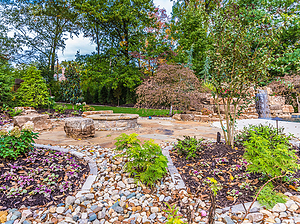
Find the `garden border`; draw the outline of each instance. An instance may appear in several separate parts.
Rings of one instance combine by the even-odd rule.
[[[184,182],[176,167],[174,165],[171,156],[170,158],[169,150],[170,150],[174,147],[170,146],[165,146],[167,147],[162,148],[162,154],[166,156],[168,160],[167,167],[168,165],[169,174],[170,172],[171,177],[176,189],[185,189],[186,191],[186,187]]]
[[[89,170],[89,175],[85,181],[80,191],[78,192],[77,193],[75,197],[78,198],[82,196],[84,194],[86,194],[90,192],[92,185],[96,179],[98,174],[97,164],[96,163],[93,159],[89,157],[84,154],[77,151],[66,148],[64,148],[56,146],[45,145],[39,144],[34,144],[33,143],[34,147],[48,149],[62,152],[69,153],[81,159],[83,158],[88,164],[89,166],[90,172]]]

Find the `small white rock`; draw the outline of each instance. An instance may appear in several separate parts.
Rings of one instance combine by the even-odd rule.
[[[151,212],[152,213],[156,213],[160,210],[159,209],[158,207],[152,207],[150,208]]]
[[[278,203],[273,207],[272,211],[275,212],[283,212],[287,210],[285,209],[287,209],[285,204],[281,203]]]
[[[161,202],[164,200],[165,196],[164,195],[160,195],[159,200]]]

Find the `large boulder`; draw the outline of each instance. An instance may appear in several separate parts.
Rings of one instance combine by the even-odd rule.
[[[46,130],[52,128],[52,123],[50,119],[49,120],[49,115],[45,114],[28,114],[26,115],[16,116],[13,118],[13,122],[14,126],[18,126],[18,127],[22,128],[23,125],[29,121],[31,121],[34,125],[34,130],[37,131]]]
[[[181,120],[184,121],[190,121],[194,120],[195,116],[194,114],[181,114]]]
[[[278,104],[273,104],[275,105],[270,105],[270,110],[281,110],[282,108],[282,106]]]
[[[292,105],[283,105],[282,108],[283,113],[293,113],[294,111],[294,109]]]
[[[282,96],[269,96],[269,101],[270,105],[278,105],[283,106],[285,103],[285,98]]]
[[[176,120],[181,121],[181,114],[175,114],[171,117]]]
[[[89,118],[69,118],[65,120],[65,123],[64,130],[67,136],[76,139],[80,138],[84,138],[93,137],[95,134],[95,127],[93,119]]]

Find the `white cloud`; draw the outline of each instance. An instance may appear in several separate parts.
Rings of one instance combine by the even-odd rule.
[[[172,2],[169,0],[153,0],[155,5],[158,6],[160,7],[158,8],[162,8],[166,9],[168,15],[170,15],[172,11],[173,2]]]
[[[78,37],[74,36],[73,39],[68,39],[66,42],[66,47],[64,50],[64,52],[60,51],[59,50],[58,55],[59,61],[72,60],[74,60],[76,52],[79,51],[81,55],[88,54],[89,54],[94,51],[95,51],[96,45],[91,43],[89,39],[88,38],[84,38],[82,34]],[[162,8],[166,9],[168,15],[170,15],[171,14],[173,2],[169,0],[154,0],[154,4],[160,8]]]
[[[60,51],[59,50],[58,55],[59,61],[72,60],[74,60],[76,55],[77,51],[79,51],[81,55],[89,54],[94,51],[95,51],[96,45],[91,43],[89,39],[88,38],[84,38],[82,34],[80,34],[79,37],[74,36],[72,40],[71,38],[67,40],[66,41],[66,47],[64,50],[64,52]]]

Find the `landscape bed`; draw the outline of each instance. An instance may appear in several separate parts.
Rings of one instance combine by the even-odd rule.
[[[69,195],[75,195],[81,188],[89,172],[88,164],[83,159],[79,159],[67,153],[43,149],[37,148],[29,152],[27,156],[19,157],[16,161],[10,160],[0,159],[0,210],[4,210],[8,208],[17,208],[22,205],[29,206],[43,206],[53,204],[57,205],[64,202],[66,197]]]
[[[215,178],[221,185],[222,189],[218,192],[216,204],[220,208],[253,201],[254,197],[259,189],[268,179],[261,174],[257,173],[251,173],[246,171],[247,163],[243,158],[244,150],[242,146],[232,148],[224,144],[208,143],[203,143],[201,151],[196,152],[197,158],[187,158],[178,154],[177,150],[171,150],[170,155],[174,164],[178,170],[186,185],[188,192],[198,195],[209,200],[210,190],[207,177]],[[300,170],[293,175],[288,177],[289,181],[283,183],[279,180],[275,182],[274,186],[276,190],[283,193],[288,192],[295,194],[297,194],[297,189],[299,186]],[[300,164],[300,160],[298,159],[298,164]]]

